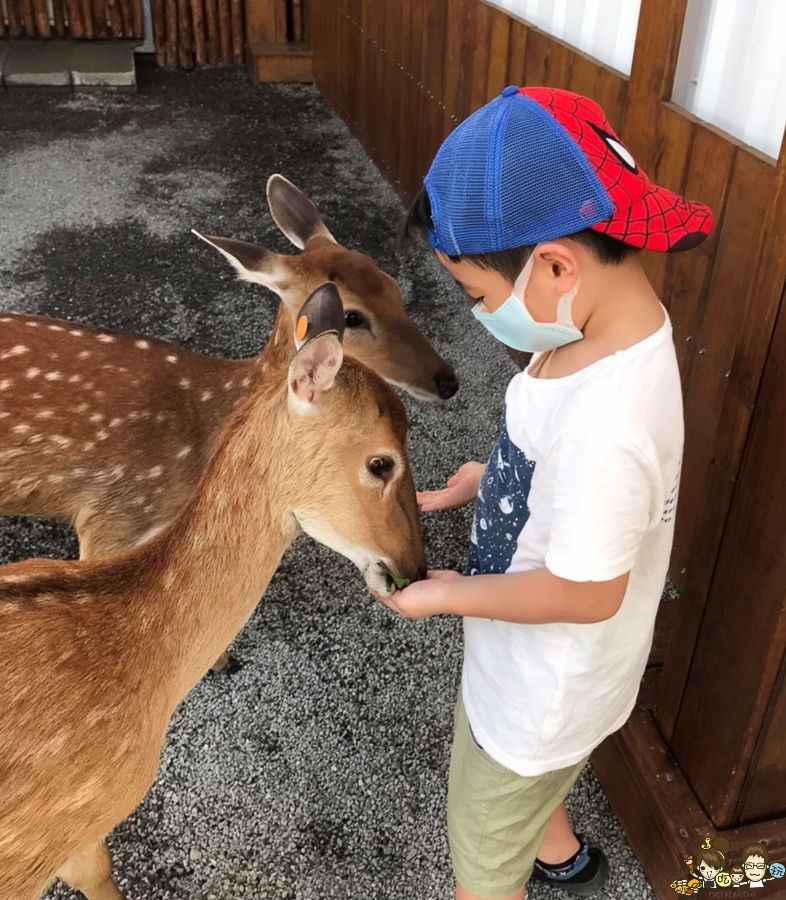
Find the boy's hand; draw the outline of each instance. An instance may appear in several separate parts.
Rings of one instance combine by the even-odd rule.
[[[449,605],[450,583],[463,578],[459,573],[453,571],[440,570],[428,572],[425,580],[419,581],[402,590],[395,591],[391,596],[378,598],[390,609],[407,618],[421,618],[450,612]]]
[[[426,491],[417,493],[417,501],[423,512],[427,512],[453,508],[464,506],[476,499],[485,466],[478,462],[468,462],[460,467],[458,471],[448,480],[446,488],[438,491]]]

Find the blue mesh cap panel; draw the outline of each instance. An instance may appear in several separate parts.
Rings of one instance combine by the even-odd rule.
[[[500,97],[478,110],[450,134],[439,150],[425,180],[435,226],[431,244],[449,255],[495,252],[569,235],[609,218],[614,211],[611,200],[576,143],[544,108],[523,95]]]

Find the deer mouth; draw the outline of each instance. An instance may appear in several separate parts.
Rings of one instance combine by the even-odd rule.
[[[378,559],[369,563],[363,570],[363,575],[367,586],[369,590],[382,597],[389,597],[394,593],[395,587],[388,588],[388,580],[382,567],[383,560]]]

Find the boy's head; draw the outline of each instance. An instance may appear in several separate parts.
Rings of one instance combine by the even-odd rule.
[[[702,241],[711,230],[711,210],[652,184],[617,137],[597,103],[570,92],[553,89],[507,87],[500,96],[474,113],[451,133],[439,149],[407,218],[406,232],[423,231],[440,260],[471,296],[484,296],[483,314],[493,313],[510,298],[510,291],[533,255],[536,271],[553,272],[550,294],[564,301],[575,294],[580,260],[616,267],[641,248],[663,252],[689,249]],[[562,302],[564,341],[570,339],[569,303]],[[499,315],[513,322],[508,308]],[[489,294],[500,300],[496,308]]]
[[[742,866],[750,882],[755,882],[762,881],[766,872],[767,867],[769,860],[769,854],[767,848],[761,844],[749,844],[744,848],[742,856]]]

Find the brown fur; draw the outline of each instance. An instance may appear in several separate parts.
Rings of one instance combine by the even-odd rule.
[[[422,577],[425,567],[414,487],[406,462],[405,419],[400,399],[377,377],[353,360],[345,360],[331,389],[317,396],[317,413],[298,414],[290,395],[303,372],[315,370],[314,355],[287,366],[284,360],[230,420],[198,488],[172,524],[147,543],[113,559],[66,562],[35,560],[0,568],[0,694],[3,698],[0,738],[0,900],[34,900],[58,872],[91,900],[116,900],[122,896],[114,885],[103,837],[138,805],[154,778],[167,725],[173,710],[248,618],[296,531],[301,510],[319,510],[326,526],[348,544],[359,545],[406,578]],[[368,458],[393,453],[403,462],[392,479],[368,483],[363,471]]]

